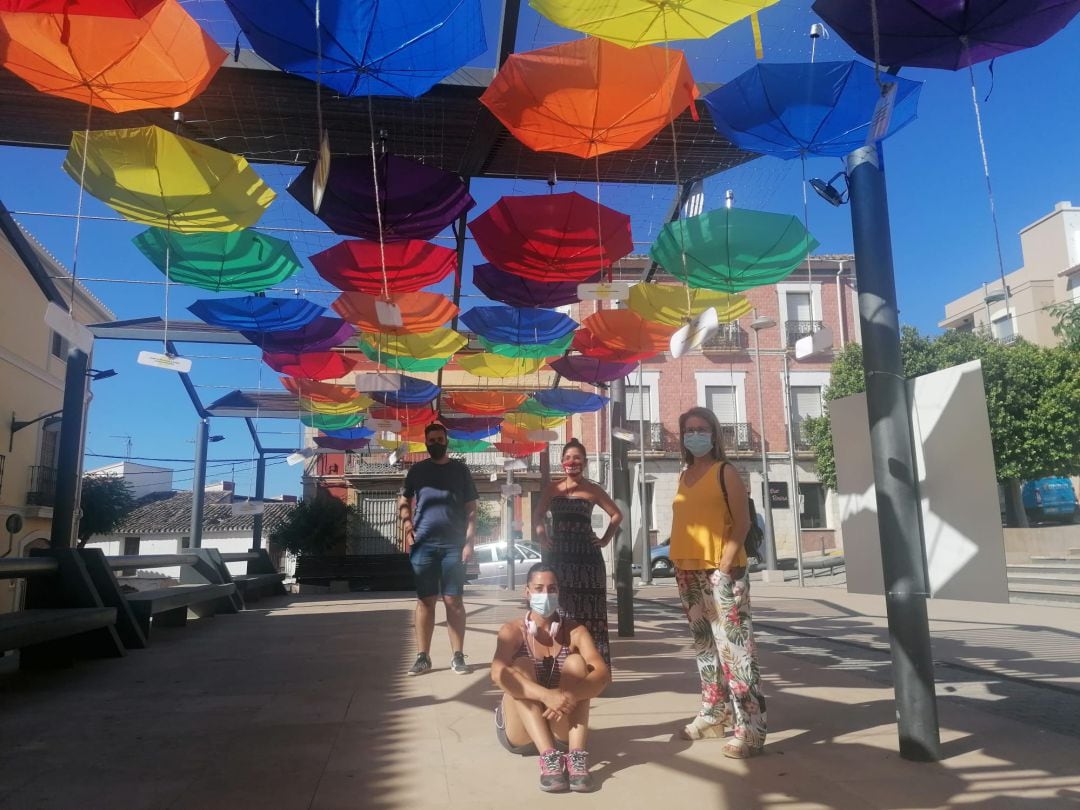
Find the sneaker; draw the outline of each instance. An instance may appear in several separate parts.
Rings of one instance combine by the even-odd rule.
[[[426,673],[432,669],[432,663],[430,657],[425,653],[419,653],[414,663],[407,673],[410,676],[416,676]]]
[[[545,792],[553,793],[560,792],[566,792],[569,788],[569,781],[565,765],[563,754],[556,749],[552,748],[539,755],[540,773],[540,789]]]
[[[450,667],[453,672],[460,675],[469,674],[471,670],[465,661],[465,657],[463,653],[459,651],[454,653],[451,662]]]
[[[588,759],[588,752],[583,749],[573,749],[564,757],[568,773],[569,789],[574,792],[591,792],[594,788],[593,780],[589,772]]]

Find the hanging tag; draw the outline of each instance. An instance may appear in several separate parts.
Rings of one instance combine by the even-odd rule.
[[[715,308],[708,308],[690,323],[685,325],[674,334],[670,341],[670,350],[673,358],[679,358],[688,352],[701,346],[706,339],[718,329],[719,323],[718,315]]]
[[[870,123],[866,141],[866,145],[872,145],[883,139],[888,133],[896,98],[897,83],[887,83],[876,104]]]
[[[364,422],[363,426],[376,432],[384,431],[394,433],[400,433],[403,427],[401,421],[394,419],[369,419]]]
[[[46,308],[44,319],[46,325],[59,334],[73,346],[88,355],[92,348],[94,339],[92,334],[86,326],[75,321],[68,311],[54,303],[50,302]]]
[[[314,168],[312,186],[313,213],[318,214],[324,195],[329,178],[331,159],[328,131],[322,130],[318,157]]]
[[[400,307],[394,303],[381,300],[376,300],[375,305],[375,311],[377,320],[380,325],[387,327],[404,327],[403,319]]]
[[[498,473],[496,472],[492,472],[489,477],[489,481],[493,482],[497,482],[499,479]]]
[[[314,455],[314,450],[310,448],[305,448],[305,449],[295,452],[287,456],[286,460],[289,465],[292,466],[303,462]]]
[[[400,390],[402,386],[402,375],[390,373],[360,373],[355,376],[355,386],[357,390],[364,393],[379,392],[395,392]]]
[[[260,515],[264,513],[264,503],[260,500],[232,502],[231,506],[231,514],[234,516]]]
[[[530,441],[548,443],[560,440],[560,434],[552,430],[532,430],[527,432],[527,437]]]
[[[755,12],[750,15],[750,19],[755,53],[755,58],[761,61],[764,57],[763,43],[758,12]]]
[[[636,443],[637,439],[637,435],[629,430],[622,428],[614,428],[612,431],[612,436],[619,440],[631,443]]]
[[[187,358],[165,354],[146,351],[141,351],[137,358],[138,364],[144,365],[180,373],[187,373],[191,371],[192,365],[192,361]]]
[[[511,497],[523,494],[521,484],[514,484],[505,484],[500,487],[501,492],[504,497]]]
[[[601,282],[599,283],[582,283],[577,288],[577,294],[580,300],[614,301],[625,301],[629,299],[630,291],[630,284],[626,282]]]
[[[505,472],[528,471],[528,465],[523,459],[512,459],[506,461],[503,466]]]

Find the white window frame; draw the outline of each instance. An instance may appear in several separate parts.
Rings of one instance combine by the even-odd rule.
[[[815,281],[811,283],[781,283],[776,285],[778,298],[781,345],[785,346],[794,345],[788,343],[788,331],[786,325],[788,321],[787,293],[811,293],[813,316],[812,320],[824,322],[822,302],[822,282]]]
[[[660,404],[659,389],[661,372],[656,371],[642,371],[642,384],[648,389],[649,407],[649,413],[653,418],[645,420],[651,423],[659,424],[663,422],[660,417]],[[636,397],[638,372],[633,370],[626,378],[625,386],[628,403],[630,394],[632,391]],[[638,420],[631,420],[627,416],[627,422]]]
[[[825,391],[831,381],[831,372],[806,372],[796,371],[789,373],[784,400],[785,417],[788,424],[792,421],[790,390],[795,387],[819,387],[821,392],[823,411],[825,407]],[[779,376],[783,377],[782,371]]]
[[[748,423],[746,404],[746,372],[696,372],[695,377],[697,392],[697,403],[705,408],[706,398],[705,393],[707,387],[733,387],[735,391],[736,419],[744,423]]]

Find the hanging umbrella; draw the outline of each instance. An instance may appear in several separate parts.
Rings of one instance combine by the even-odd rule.
[[[479,377],[506,378],[527,375],[538,371],[544,364],[544,359],[522,358],[511,358],[488,353],[469,354],[457,358],[458,365],[466,371]]]
[[[417,372],[434,372],[443,368],[449,361],[452,355],[419,357],[407,352],[403,353],[395,353],[384,348],[378,348],[370,343],[365,338],[360,338],[357,343],[359,350],[370,360],[386,368],[395,370]]]
[[[440,421],[446,428],[461,431],[481,431],[492,430],[487,436],[497,432],[503,421],[502,416],[451,416],[440,414]]]
[[[323,198],[316,216],[337,233],[377,241],[382,237],[383,242],[432,239],[474,206],[475,202],[459,176],[412,160],[385,153],[378,157],[374,169],[370,156],[333,156]],[[288,192],[309,211],[313,210],[312,195],[316,161],[310,162],[288,187]],[[378,213],[376,209],[375,173],[378,174]]]
[[[358,414],[367,410],[367,406],[361,401],[335,402],[318,401],[301,396],[299,400],[300,406],[306,412],[331,415]]]
[[[584,356],[575,355],[561,358],[550,362],[550,367],[562,377],[570,381],[594,384],[607,383],[617,379],[625,377],[636,368],[636,363],[624,363],[610,362]]]
[[[348,451],[357,451],[365,449],[370,445],[370,438],[350,439],[344,439],[331,436],[317,436],[313,438],[315,443],[318,447],[325,449],[345,452]]]
[[[199,299],[187,309],[206,323],[228,329],[270,333],[300,329],[326,311],[309,300],[297,298],[271,298],[256,296],[233,298]]]
[[[368,428],[360,426],[341,429],[324,430],[324,434],[328,437],[349,440],[368,439],[374,436],[374,431]]]
[[[381,250],[378,242],[346,240],[309,258],[322,277],[339,289],[381,295],[387,292],[413,292],[440,281],[457,267],[457,258],[455,250],[416,240],[384,244]],[[384,285],[383,269],[384,263],[386,276]]]
[[[1066,26],[1080,11],[1080,0],[908,0],[904,2],[882,2],[877,3],[880,64],[892,66],[939,68],[955,70],[1040,44]],[[875,57],[873,23],[870,3],[844,0],[816,0],[812,10],[860,55],[872,61]]]
[[[635,363],[655,357],[664,350],[652,341],[645,340],[636,348],[629,348],[624,345],[613,347],[609,346],[586,329],[582,329],[575,334],[572,349],[585,356],[614,363]]]
[[[346,96],[380,95],[417,97],[487,49],[479,0],[413,0],[407,3],[372,0],[321,0],[320,26],[316,35],[315,0],[283,0],[271,4],[261,0],[225,0],[256,54],[280,69],[320,83]],[[321,41],[321,65],[318,58],[320,49],[315,36]]]
[[[500,441],[493,444],[494,448],[505,455],[515,458],[524,458],[536,453],[547,451],[548,444],[544,442],[516,441]]]
[[[367,416],[362,413],[354,414],[334,415],[311,413],[302,413],[299,418],[303,425],[325,431],[333,431],[355,427],[361,424]]]
[[[175,0],[161,0],[148,9],[146,3],[79,3],[55,13],[24,13],[0,10],[0,52],[3,66],[42,92],[118,113],[155,108],[171,109],[185,104],[204,90],[227,56]],[[96,15],[90,9],[96,5],[119,12],[127,8],[127,14]],[[75,7],[83,5],[84,11],[77,14]]]
[[[401,387],[395,391],[386,391],[372,392],[371,397],[376,401],[387,406],[402,405],[420,405],[432,402],[439,396],[441,389],[437,385],[418,378],[402,376],[401,381]]]
[[[514,413],[527,414],[543,417],[566,417],[571,412],[556,408],[552,408],[545,406],[532,397],[523,403],[519,408],[515,409]]]
[[[290,243],[249,229],[227,233],[205,233],[183,234],[153,227],[133,238],[134,245],[170,280],[214,291],[233,290],[260,292],[280,283],[300,270],[301,264]]]
[[[556,24],[630,48],[685,39],[707,39],[728,26],[779,0],[682,0],[678,2],[658,2],[654,0],[529,0],[529,5]]]
[[[744,296],[711,290],[691,289],[679,284],[638,283],[630,288],[629,308],[647,320],[674,326],[682,326],[710,308],[717,310],[719,322],[730,322],[752,310],[751,302]]]
[[[532,397],[544,407],[554,408],[570,413],[586,413],[600,411],[609,400],[605,397],[578,390],[557,388],[538,391]]]
[[[547,430],[560,427],[566,423],[567,419],[566,415],[547,417],[524,413],[510,413],[505,417],[504,424],[520,430],[530,431]]]
[[[0,0],[0,12],[23,12],[49,14],[86,15],[100,17],[131,18],[141,18],[157,6],[164,0]]]
[[[358,292],[343,293],[331,304],[332,308],[346,320],[365,332],[382,332],[392,334],[414,334],[433,331],[440,328],[458,313],[458,308],[444,295],[422,291],[375,296]],[[396,306],[402,321],[402,326],[390,326],[380,321],[378,307],[379,302]]]
[[[476,334],[493,342],[522,345],[550,343],[573,333],[577,326],[576,322],[567,315],[552,310],[542,309],[518,308],[501,305],[474,307],[461,315],[460,321]]]
[[[205,231],[234,231],[255,225],[276,195],[258,176],[244,158],[187,139],[155,126],[137,128],[73,133],[71,143],[63,168],[78,183],[82,175],[83,157],[86,152],[85,190],[129,220],[185,233]]]
[[[370,419],[385,420],[396,420],[406,427],[425,427],[436,420],[436,413],[433,407],[429,406],[411,408],[384,406],[372,408],[369,413]]]
[[[547,282],[526,278],[500,270],[491,263],[474,266],[473,280],[476,287],[490,299],[516,307],[541,307],[554,308],[578,302],[578,281]],[[598,273],[583,280],[587,282],[596,282],[601,279]]]
[[[284,376],[279,379],[288,391],[311,401],[327,403],[360,403],[361,410],[370,407],[374,400],[370,397],[357,391],[354,387],[321,382],[312,379]]]
[[[693,103],[699,94],[682,51],[651,47],[630,50],[599,39],[587,38],[524,53],[510,55],[480,99],[517,139],[535,152],[558,152],[588,159],[615,151],[640,149],[689,106],[696,119]]]
[[[544,282],[583,281],[592,278],[633,250],[629,216],[590,200],[575,192],[561,194],[503,197],[467,226],[484,256],[505,272]]]
[[[575,348],[591,356],[625,362],[652,357],[665,351],[669,344],[671,336],[677,331],[675,327],[646,320],[633,310],[600,310],[583,321],[584,330],[575,336]]]
[[[499,433],[498,427],[471,431],[448,428],[448,435],[451,440],[466,441],[478,441],[485,440]]]
[[[382,334],[367,335],[359,339],[359,343],[366,344],[376,352],[380,350],[392,354],[412,357],[417,359],[448,358],[466,346],[468,342],[464,336],[449,328],[439,328],[425,333],[396,335]]]
[[[448,452],[458,454],[473,454],[478,453],[489,452],[494,448],[492,444],[486,441],[478,440],[469,440],[450,437],[448,444]]]
[[[564,337],[550,343],[530,344],[519,344],[495,342],[482,337],[478,338],[481,346],[485,352],[516,358],[552,358],[564,354],[570,346],[573,339],[573,334],[569,334]]]
[[[318,381],[344,378],[355,369],[359,361],[340,352],[323,351],[325,352],[293,353],[278,354],[263,352],[263,361],[276,371],[282,374]]]
[[[527,394],[502,391],[481,391],[462,391],[444,392],[442,399],[443,407],[450,411],[475,415],[501,415],[521,405],[527,398]]]
[[[345,345],[355,334],[355,329],[352,325],[338,319],[320,316],[298,329],[273,332],[274,333],[240,331],[245,338],[265,351],[272,353],[298,353],[324,351]]]
[[[859,61],[783,64],[758,64],[704,97],[716,129],[737,146],[748,151],[789,159],[812,155],[841,157],[866,144],[877,104],[883,94],[878,82],[895,86],[895,100],[887,131],[882,137],[888,137],[915,119],[921,83],[885,74],[877,78],[872,67]]]
[[[796,217],[772,213],[725,208],[665,224],[651,250],[651,255],[668,273],[687,282],[693,287],[724,291],[732,293],[783,280],[819,245]]]

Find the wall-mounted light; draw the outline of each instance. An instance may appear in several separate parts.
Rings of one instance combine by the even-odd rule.
[[[837,189],[833,184],[839,177],[845,177],[845,187],[846,185],[846,174],[842,170],[826,181],[824,181],[818,178],[814,178],[809,181],[811,188],[823,199],[834,207],[838,207],[846,203],[848,192],[846,187],[843,192]]]

